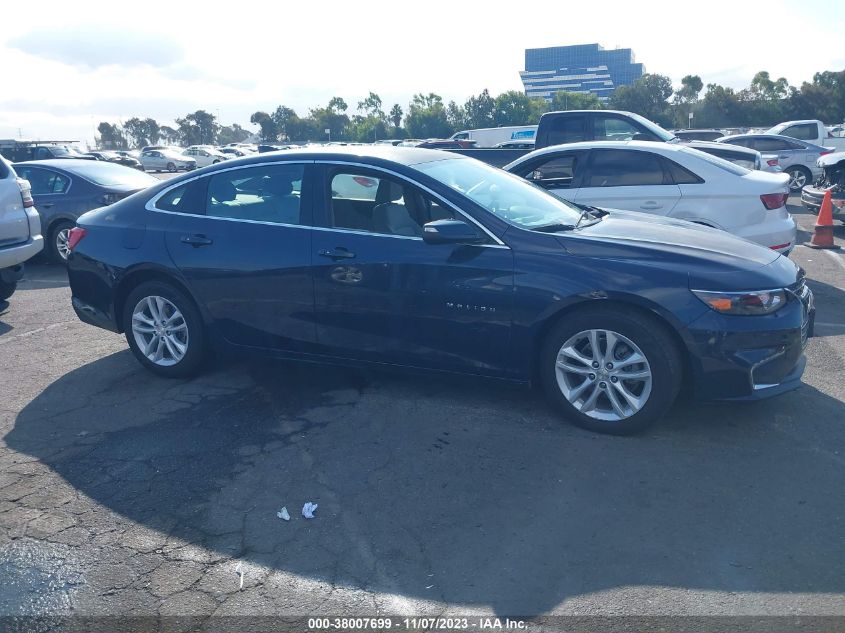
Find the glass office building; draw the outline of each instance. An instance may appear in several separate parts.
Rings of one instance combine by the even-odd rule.
[[[526,94],[533,97],[540,97],[550,100],[555,93],[562,90],[570,92],[593,93],[603,100],[607,99],[616,87],[632,83],[644,74],[644,65],[635,62],[635,58],[631,49],[620,49],[606,50],[598,44],[578,45],[531,49],[525,50],[525,70],[520,72]]]

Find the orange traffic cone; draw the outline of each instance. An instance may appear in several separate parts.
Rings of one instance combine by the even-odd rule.
[[[808,247],[817,249],[839,249],[840,247],[834,243],[833,220],[831,194],[830,190],[826,190],[815,226],[815,230],[811,242]]]

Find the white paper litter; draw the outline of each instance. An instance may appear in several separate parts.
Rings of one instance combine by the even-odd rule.
[[[290,521],[290,516],[288,511],[286,507],[284,507],[278,512],[277,513],[277,517],[286,521]]]
[[[318,504],[310,502],[306,502],[302,509],[302,516],[308,519],[314,518],[314,512],[318,509]]]
[[[244,574],[242,570],[241,569],[241,562],[239,562],[235,570],[236,574],[238,574],[240,578],[239,579],[239,589],[242,590],[243,588],[244,578]]]

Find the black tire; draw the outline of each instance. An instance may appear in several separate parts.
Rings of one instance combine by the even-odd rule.
[[[788,174],[790,178],[789,188],[791,193],[792,192],[802,191],[803,187],[812,183],[812,174],[809,169],[801,165],[797,165],[788,168],[784,170],[784,173]],[[804,182],[801,186],[793,185],[793,180],[798,173],[804,176]]]
[[[215,165],[220,163],[220,161],[218,160],[214,160],[212,164],[216,164]]]
[[[177,172],[177,168],[175,164],[171,162],[167,164],[167,170],[172,173]]]
[[[123,310],[123,325],[126,338],[130,348],[138,361],[146,368],[156,374],[168,378],[185,378],[198,374],[202,367],[206,356],[206,341],[205,330],[200,313],[193,302],[184,292],[165,282],[152,281],[143,283],[130,292],[125,302]],[[139,347],[132,329],[133,313],[136,305],[144,298],[153,296],[162,297],[173,304],[181,312],[188,330],[187,349],[182,359],[173,365],[163,366],[155,363],[146,357]]]
[[[13,295],[17,288],[17,282],[7,282],[0,280],[0,301],[5,301]]]
[[[62,231],[66,231],[74,227],[76,223],[66,220],[61,220],[54,223],[50,229],[47,247],[48,255],[50,261],[63,266],[67,266],[67,259],[61,253],[58,243],[59,237]]]
[[[657,319],[633,310],[618,310],[602,307],[584,309],[565,316],[552,329],[546,337],[539,352],[539,378],[549,399],[558,410],[577,425],[595,432],[617,435],[626,435],[641,431],[657,421],[667,412],[674,402],[680,389],[683,367],[680,353],[675,342],[666,329]],[[651,372],[651,392],[642,408],[631,416],[615,421],[599,420],[582,412],[569,402],[558,384],[556,363],[560,349],[570,338],[583,331],[592,329],[604,329],[620,334],[638,346],[647,359]]]

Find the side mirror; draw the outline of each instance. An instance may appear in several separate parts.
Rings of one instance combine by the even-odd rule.
[[[448,219],[431,221],[423,226],[423,239],[426,243],[433,244],[469,244],[481,242],[483,239],[475,228],[460,220]]]

